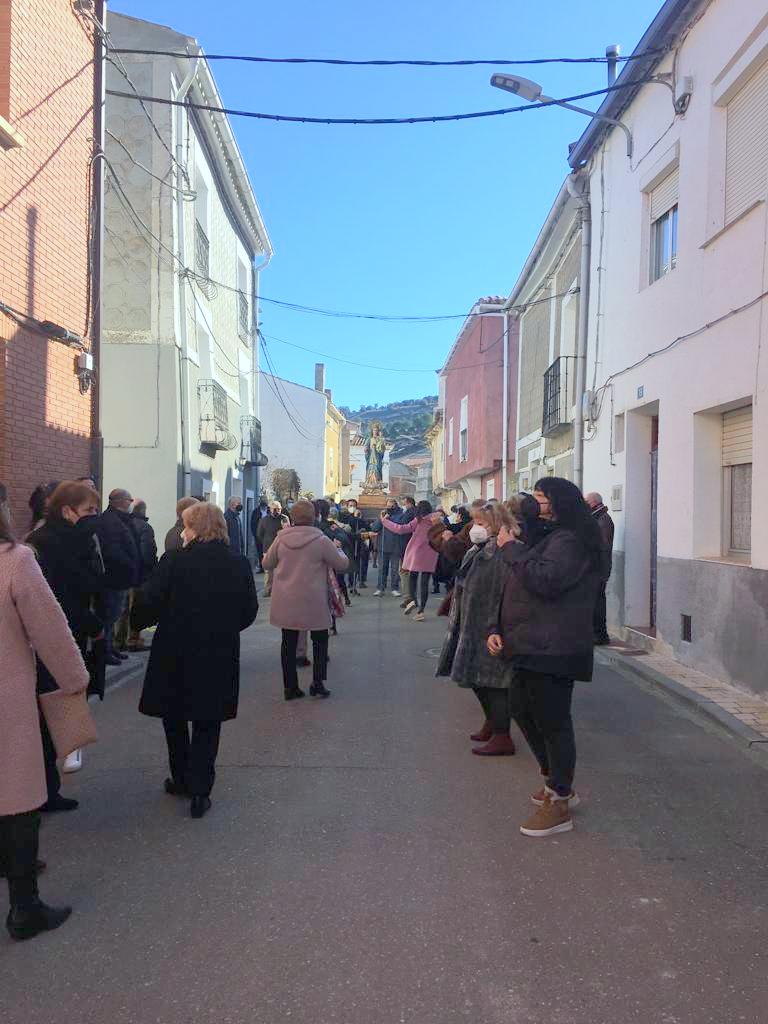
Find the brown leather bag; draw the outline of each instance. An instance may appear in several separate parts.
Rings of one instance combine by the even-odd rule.
[[[61,690],[56,690],[51,692],[38,695],[38,701],[59,759],[63,759],[76,750],[96,742],[98,738],[95,724],[90,712],[85,692],[67,693]]]

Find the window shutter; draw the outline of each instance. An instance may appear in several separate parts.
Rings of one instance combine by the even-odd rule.
[[[676,168],[650,192],[650,217],[652,223],[678,203],[679,170],[680,169]]]
[[[756,201],[765,197],[768,177],[768,62],[745,84],[727,106],[725,212],[725,224],[730,223]]]
[[[723,414],[722,463],[724,467],[747,464],[752,464],[752,405]]]

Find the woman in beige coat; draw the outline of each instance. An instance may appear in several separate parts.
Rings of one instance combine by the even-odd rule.
[[[49,666],[60,689],[73,693],[86,690],[89,676],[62,610],[41,573],[32,550],[13,541],[5,511],[0,505],[0,866],[8,881],[11,907],[7,920],[8,932],[19,941],[60,926],[71,913],[71,908],[50,908],[39,899],[37,884],[37,861],[40,806],[46,801],[47,792],[36,692],[35,653]]]

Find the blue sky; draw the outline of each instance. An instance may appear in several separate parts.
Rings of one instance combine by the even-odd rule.
[[[276,253],[260,284],[264,296],[331,309],[406,315],[462,314],[480,295],[509,292],[564,176],[568,143],[578,138],[588,121],[584,116],[554,108],[475,121],[419,126],[348,127],[275,124],[234,117],[233,123]],[[206,51],[277,56],[452,59],[603,55],[606,44],[617,42],[629,53],[660,6],[660,0],[566,2],[555,0],[544,7],[499,0],[392,0],[387,4],[361,4],[359,0],[256,2],[237,0],[115,0],[112,9],[167,25],[198,38]],[[513,106],[514,98],[488,86],[493,68],[393,69],[214,63],[214,72],[226,105],[266,112],[326,116],[402,117]],[[354,406],[436,393],[435,375],[454,339],[460,320],[410,325],[330,318],[279,309],[264,301],[261,321],[278,374],[311,386],[317,356],[286,345],[285,341],[352,362],[399,368],[396,373],[325,359],[336,404]],[[605,86],[604,65],[547,65],[511,70],[539,80],[549,95],[562,96]]]

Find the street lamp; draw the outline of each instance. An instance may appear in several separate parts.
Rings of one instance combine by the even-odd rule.
[[[625,134],[627,141],[627,156],[631,159],[633,151],[633,141],[631,133],[628,127],[620,121],[581,107],[543,95],[543,86],[533,81],[520,77],[503,74],[494,74],[491,78],[491,85],[504,91],[512,93],[529,102],[535,102],[545,105],[557,105],[583,114],[591,118],[597,118],[620,128]]]

